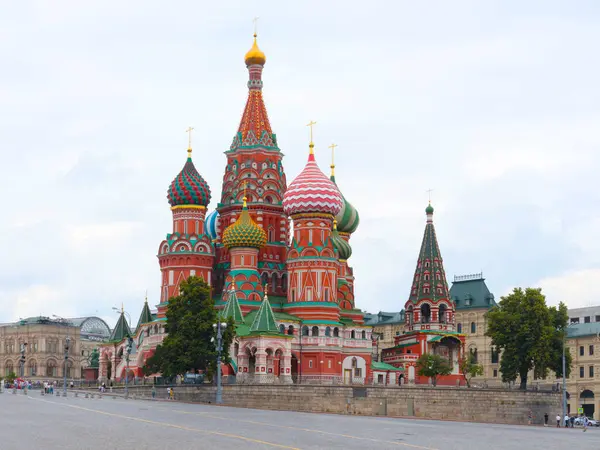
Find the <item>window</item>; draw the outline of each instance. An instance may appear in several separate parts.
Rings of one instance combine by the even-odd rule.
[[[594,355],[594,345],[589,345],[589,355],[592,356]]]
[[[475,334],[477,329],[476,324],[475,322],[471,322],[471,333],[474,334]]]
[[[309,330],[307,326],[303,326],[302,331],[302,335],[304,336],[308,336],[309,334]]]
[[[589,377],[592,378],[594,377],[594,366],[589,366]]]
[[[312,288],[307,288],[306,291],[306,301],[311,302],[312,300],[312,295],[313,293]]]
[[[462,333],[462,325],[463,324],[459,323],[457,325],[457,331],[458,333]]]
[[[312,368],[313,366],[313,361],[311,360],[309,360],[309,368]]]
[[[493,364],[497,364],[499,360],[499,353],[497,349],[492,348],[491,353],[491,363]]]
[[[313,326],[312,329],[312,336],[314,337],[318,337],[319,335],[319,328],[317,326]]]
[[[324,291],[324,300],[325,302],[329,302],[329,291],[330,290],[326,289]]]
[[[580,346],[579,349],[580,356],[584,356],[584,346]]]
[[[579,322],[579,318],[570,318],[570,323],[573,324],[578,324]]]
[[[295,291],[293,288],[291,291],[291,301],[294,302],[295,302]]]
[[[366,339],[366,332],[364,329],[361,334],[361,337],[362,339]]]
[[[288,335],[293,335],[294,333],[294,329],[293,325],[290,325],[288,328]]]
[[[279,332],[283,334],[285,334],[285,327],[282,323],[279,327]]]
[[[351,332],[351,339],[355,339],[356,338],[355,333],[355,332],[353,329]]]
[[[330,360],[328,360],[328,368],[331,369],[332,361]]]
[[[336,326],[333,330],[333,337],[339,337],[339,330]]]
[[[591,317],[589,316],[585,316],[584,319],[584,323],[590,323],[591,321]]]
[[[498,371],[499,370],[495,369],[493,371],[493,376],[495,379],[498,375]]]
[[[579,370],[580,374],[579,373],[580,377],[580,378],[584,378],[585,374],[584,367],[580,367],[579,369],[581,370]]]
[[[325,332],[325,336],[329,337],[330,335],[331,337],[331,329],[328,325],[328,327],[326,327]]]

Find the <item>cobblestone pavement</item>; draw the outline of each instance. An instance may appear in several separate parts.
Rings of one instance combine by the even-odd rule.
[[[27,395],[0,394],[0,450],[47,449],[52,450],[171,449],[243,449],[437,449],[441,450],[496,449],[600,449],[600,428],[593,428],[584,433],[579,429],[565,429],[420,420],[270,411],[156,401],[114,399],[109,396],[99,399],[76,398],[70,393],[68,398],[43,396],[34,390]]]

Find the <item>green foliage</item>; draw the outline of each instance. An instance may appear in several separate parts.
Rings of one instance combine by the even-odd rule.
[[[144,374],[160,373],[167,378],[177,375],[182,375],[188,372],[198,373],[200,371],[211,373],[215,372],[217,352],[215,342],[211,342],[212,337],[216,339],[216,333],[213,324],[217,323],[218,318],[217,313],[210,295],[210,288],[200,277],[191,277],[181,283],[180,288],[180,295],[170,298],[166,316],[167,320],[165,327],[168,334],[144,367]],[[222,360],[226,362],[230,359],[228,351],[234,336],[234,326],[231,319],[223,333],[223,343]]]
[[[469,354],[462,357],[459,362],[459,368],[468,387],[470,387],[470,382],[473,377],[478,376],[482,376],[484,372],[483,365],[477,363],[472,355]]]
[[[9,383],[11,384],[14,383],[14,382],[17,377],[16,373],[11,371],[7,376],[6,374],[5,380]]]
[[[515,288],[511,294],[502,298],[498,305],[487,313],[488,327],[486,335],[492,338],[492,345],[501,350],[500,370],[503,382],[514,382],[519,376],[521,389],[527,389],[528,371],[533,370],[534,379],[545,378],[550,370],[562,375],[562,353],[568,318],[566,305],[560,303],[559,308],[547,306],[545,298],[540,289],[526,288],[528,289]],[[570,355],[567,355],[567,373],[570,373]]]
[[[420,356],[416,362],[417,372],[420,376],[431,377],[433,386],[437,386],[437,380],[439,376],[448,375],[451,373],[452,369],[447,360],[440,355],[429,353],[425,353]]]

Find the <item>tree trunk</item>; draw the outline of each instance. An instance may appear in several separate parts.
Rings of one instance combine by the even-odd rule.
[[[522,390],[526,390],[527,388],[527,373],[523,374],[520,375],[521,380],[519,389]]]

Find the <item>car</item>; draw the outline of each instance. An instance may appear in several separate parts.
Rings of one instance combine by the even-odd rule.
[[[593,426],[597,427],[600,426],[600,421],[594,420],[596,419],[590,418],[588,416],[588,426]],[[584,415],[579,417],[576,417],[574,421],[574,425],[582,426],[583,424]]]

